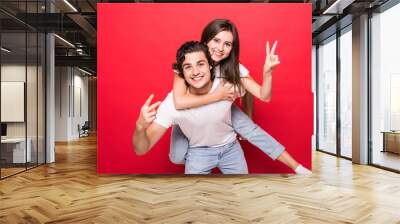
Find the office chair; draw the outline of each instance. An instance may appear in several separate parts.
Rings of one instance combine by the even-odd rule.
[[[81,125],[78,125],[79,133],[79,138],[82,137],[86,137],[90,134],[88,132],[90,128],[89,121],[85,121],[84,125],[80,127],[79,126]]]

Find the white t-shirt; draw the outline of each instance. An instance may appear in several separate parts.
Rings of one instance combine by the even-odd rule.
[[[243,78],[249,77],[249,71],[241,64],[239,64],[239,67],[240,77]],[[214,69],[215,78],[214,83],[215,81],[219,83],[220,83],[221,77],[220,67],[218,64]],[[242,88],[242,91],[240,93],[241,96],[244,96],[246,92],[245,89]]]
[[[179,125],[184,135],[188,138],[190,147],[199,147],[203,146],[210,147],[215,147],[224,145],[236,140],[236,135],[232,128],[231,119],[231,109],[232,101],[221,101],[196,108],[181,110],[175,110],[173,99],[173,94],[171,91],[160,105],[157,112],[156,118],[154,122],[168,129],[171,125]],[[214,81],[211,91],[214,91],[218,84]]]
[[[236,134],[232,128],[231,115],[231,111],[232,101],[221,101],[195,108],[180,110],[176,110],[173,101],[173,93],[171,91],[159,106],[156,117],[155,122],[163,127],[168,128],[174,125],[179,125],[184,135],[188,138],[190,147],[199,147],[203,146],[210,147],[218,147],[230,143],[236,139]],[[217,66],[214,70],[215,77],[210,92],[214,91],[218,86],[221,80],[219,66]],[[249,73],[247,69],[240,64],[239,68],[240,68],[241,77],[247,77]]]

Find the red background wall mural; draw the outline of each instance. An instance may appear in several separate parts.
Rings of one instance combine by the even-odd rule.
[[[272,102],[265,103],[255,99],[253,120],[279,141],[293,157],[306,167],[311,169],[311,139],[313,131],[313,101],[311,75],[311,4],[287,4],[233,3],[207,4],[202,3],[168,4],[147,3],[139,4],[105,4],[98,4],[98,172],[113,174],[146,174],[183,173],[184,169],[183,165],[173,165],[168,158],[170,135],[170,130],[150,152],[143,156],[137,156],[133,151],[132,137],[140,108],[151,93],[155,95],[153,102],[164,99],[168,92],[172,90],[173,74],[171,66],[175,59],[176,49],[187,40],[199,40],[203,28],[212,20],[218,18],[230,19],[238,27],[240,39],[240,61],[249,70],[252,77],[261,84],[262,78],[262,70],[265,57],[265,44],[267,40],[271,42],[278,40],[276,52],[279,56],[281,63],[273,72]],[[273,161],[261,151],[246,142],[241,141],[244,150],[250,173],[292,173],[289,168],[277,161]]]

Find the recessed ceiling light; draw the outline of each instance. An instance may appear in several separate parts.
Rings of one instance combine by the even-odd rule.
[[[92,76],[93,74],[89,72],[78,67],[78,71],[79,70],[84,73],[88,75]]]
[[[73,48],[75,48],[75,45],[74,45],[65,39],[60,36],[56,34],[53,35],[65,43]]]
[[[322,14],[326,15],[329,14],[342,14],[344,9],[346,8],[354,2],[356,0],[337,0],[326,9],[324,11]]]
[[[1,51],[3,51],[7,53],[10,53],[12,51],[4,47],[1,47]]]
[[[64,1],[74,12],[78,12],[78,10],[69,2],[67,1],[69,0],[64,0]]]

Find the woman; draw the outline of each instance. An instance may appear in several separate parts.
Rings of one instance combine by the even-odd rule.
[[[201,38],[201,42],[207,45],[215,64],[214,73],[216,78],[222,80],[227,85],[221,84],[217,90],[209,94],[201,96],[187,95],[187,87],[183,78],[175,74],[173,91],[175,107],[177,110],[197,107],[222,100],[233,100],[238,91],[242,96],[245,90],[261,100],[267,102],[271,99],[272,70],[279,64],[278,56],[274,54],[277,43],[276,41],[270,50],[268,41],[266,47],[266,58],[263,71],[263,82],[261,86],[251,78],[247,69],[239,63],[239,38],[236,26],[228,20],[222,19],[217,19],[212,21],[204,28]],[[251,143],[259,148],[274,160],[277,159],[293,169],[296,173],[303,174],[308,174],[312,172],[305,168],[292,158],[284,149],[284,147],[252,121],[245,113],[240,110],[237,106],[233,105],[231,118],[234,130]],[[179,128],[180,127],[173,127],[171,138],[171,143],[170,158],[173,163],[180,164],[184,163],[185,157],[188,147],[188,141]]]

